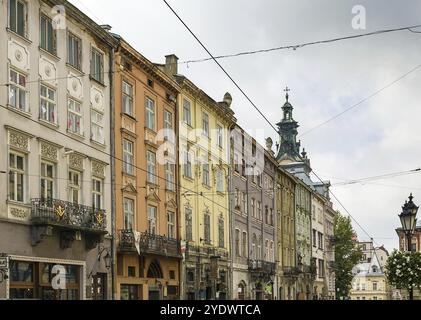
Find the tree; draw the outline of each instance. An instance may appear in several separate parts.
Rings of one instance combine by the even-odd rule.
[[[362,251],[360,247],[356,245],[355,241],[353,239],[355,232],[352,227],[350,217],[346,217],[337,212],[334,221],[334,234],[335,256],[335,266],[336,298],[339,299],[348,297],[353,277],[352,268],[362,260]]]
[[[405,252],[394,250],[387,260],[386,265],[386,276],[389,283],[394,286],[398,289],[405,289],[411,292],[416,288],[420,289],[421,285],[421,252]]]

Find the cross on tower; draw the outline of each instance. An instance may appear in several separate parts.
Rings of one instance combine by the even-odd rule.
[[[285,87],[284,92],[286,92],[286,101],[288,102],[289,97],[289,93],[288,93],[290,90],[287,85],[286,88]]]

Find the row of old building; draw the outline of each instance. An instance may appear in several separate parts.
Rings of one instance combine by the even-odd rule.
[[[310,162],[297,139],[297,127],[287,90],[286,101],[280,109],[279,140],[275,148],[269,137],[263,147],[236,123],[230,94],[225,94],[222,102],[215,101],[185,76],[178,74],[176,55],[168,55],[164,64],[153,64],[107,25],[100,26],[66,0],[7,0],[0,3],[0,15],[9,18],[0,20],[0,141],[0,225],[0,298],[22,299],[329,299],[335,296],[334,272],[333,223],[335,214],[329,196],[329,182],[312,182]]]

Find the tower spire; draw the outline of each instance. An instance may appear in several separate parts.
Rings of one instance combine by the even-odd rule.
[[[286,88],[285,87],[284,92],[286,92],[286,102],[288,102],[289,98],[289,92],[290,90],[287,85]]]

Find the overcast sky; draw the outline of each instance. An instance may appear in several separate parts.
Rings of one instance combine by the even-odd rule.
[[[302,48],[220,60],[220,62],[268,118],[275,124],[280,120],[284,96],[283,87],[291,87],[290,100],[294,107],[294,117],[300,124],[299,132],[303,133],[370,95],[421,64],[421,34],[400,31],[381,35]],[[276,0],[247,1],[243,0],[168,0],[172,6],[214,55],[218,55],[333,38],[380,30],[421,24],[421,1],[386,1]],[[327,124],[300,137],[316,174],[334,182],[414,169],[421,166],[421,111],[420,68],[356,108]],[[175,53],[182,61],[208,56],[162,1],[104,0],[71,0],[74,4],[100,24],[111,24],[112,31],[121,35],[151,61],[163,63],[165,54]],[[421,173],[371,183],[332,187],[332,191],[379,245],[384,244],[389,251],[399,245],[394,229],[400,224],[397,214],[410,192],[414,193],[416,203],[421,204]],[[232,105],[240,125],[252,133],[256,129],[265,129],[266,135],[278,140],[275,132],[254,110],[213,61],[180,65],[179,72],[187,76],[217,101],[221,101],[225,92],[229,91],[234,99]],[[363,5],[366,10],[366,30],[353,30],[351,23],[354,16],[351,11],[355,5]],[[366,235],[354,224],[360,239],[367,239]],[[335,208],[345,211],[335,202]]]

